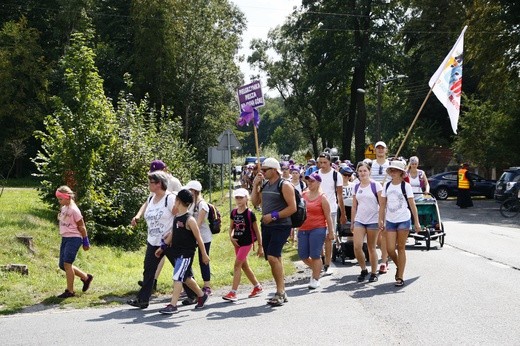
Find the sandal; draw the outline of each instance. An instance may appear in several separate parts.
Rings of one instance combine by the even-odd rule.
[[[272,306],[282,306],[284,303],[288,301],[287,297],[285,293],[275,293],[275,294],[272,298],[268,300],[267,304],[271,305]]]
[[[398,267],[396,267],[396,271],[395,278],[396,282],[399,278],[398,275]]]
[[[397,278],[397,279],[395,283],[396,288],[397,287],[401,287],[405,285],[403,284],[405,284],[403,279],[401,278]]]

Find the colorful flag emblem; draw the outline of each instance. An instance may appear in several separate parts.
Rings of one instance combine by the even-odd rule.
[[[457,133],[457,129],[460,110],[462,87],[463,46],[464,36],[467,26],[465,26],[462,32],[451,50],[429,81],[429,85],[433,92],[448,111],[452,128],[455,134]]]

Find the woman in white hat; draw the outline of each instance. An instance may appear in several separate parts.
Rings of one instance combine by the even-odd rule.
[[[414,200],[414,196],[411,185],[404,181],[406,162],[399,160],[392,160],[387,170],[387,174],[391,177],[391,181],[385,184],[381,193],[379,216],[379,225],[380,229],[386,229],[386,237],[388,254],[396,265],[395,286],[399,287],[404,285],[403,275],[406,263],[406,259],[405,246],[411,226],[411,216],[413,216],[415,231],[419,233],[421,229],[418,217],[417,209]]]

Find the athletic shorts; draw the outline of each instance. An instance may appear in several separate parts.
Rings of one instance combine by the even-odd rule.
[[[356,221],[355,220],[354,227],[357,228],[363,228],[367,230],[378,230],[379,228],[379,227],[378,223],[364,224],[360,222]]]
[[[405,221],[395,223],[387,220],[386,223],[386,231],[392,232],[401,231],[409,231],[411,228],[411,221],[410,219]]]
[[[298,230],[298,254],[301,259],[320,259],[322,250],[325,240],[327,229],[324,227],[311,230],[304,230],[306,231]]]
[[[250,244],[248,245],[237,247],[235,247],[236,260],[241,261],[245,261],[247,258],[248,254],[250,251],[253,245],[254,244]]]
[[[180,256],[182,257],[176,257],[175,260],[173,280],[178,281],[185,282],[188,278],[193,277],[192,268],[193,257],[186,257]]]
[[[72,264],[74,262],[80,247],[82,246],[82,238],[78,237],[62,237],[60,249],[59,266],[62,270],[64,267],[64,263],[68,263]]]
[[[266,260],[268,256],[281,257],[283,247],[286,243],[289,237],[291,229],[291,225],[282,225],[270,226],[262,225],[262,239],[265,258]]]

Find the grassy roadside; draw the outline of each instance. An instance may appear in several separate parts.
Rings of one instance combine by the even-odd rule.
[[[54,307],[79,308],[122,304],[129,297],[136,293],[138,287],[136,283],[142,276],[142,263],[144,255],[144,247],[138,251],[126,251],[116,248],[93,245],[90,251],[79,251],[75,264],[83,270],[95,276],[90,290],[86,293],[81,293],[81,282],[77,278],[75,282],[76,297],[63,300],[54,297],[65,290],[65,275],[58,267],[60,239],[56,220],[57,210],[53,210],[41,202],[35,188],[6,188],[0,198],[0,265],[13,264],[26,264],[29,269],[29,275],[21,275],[20,273],[0,271],[0,314],[10,314],[18,312],[25,308],[40,304]],[[212,274],[212,286],[216,288],[229,287],[231,283],[234,258],[234,252],[224,231],[213,238],[210,254]],[[266,261],[250,254],[249,261],[258,279],[263,282],[272,280],[269,266]],[[172,266],[167,261],[159,279],[158,294],[170,294]],[[213,201],[221,212],[223,220],[223,230],[229,229],[228,198],[221,198],[220,191],[213,194]],[[295,268],[291,260],[296,254],[296,250],[287,245],[284,251],[286,275],[295,273]],[[31,254],[27,247],[16,239],[16,235],[28,235],[33,237],[35,254]],[[194,263],[194,270],[196,277],[200,281],[199,263]],[[250,285],[243,274],[241,284]]]

